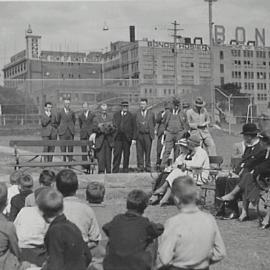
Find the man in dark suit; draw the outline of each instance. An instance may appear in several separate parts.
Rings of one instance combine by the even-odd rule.
[[[75,126],[76,118],[75,114],[70,108],[70,99],[69,97],[65,97],[64,102],[64,107],[57,115],[58,131],[59,139],[62,140],[74,140],[75,130]],[[62,152],[66,152],[66,146],[61,146],[60,148]],[[68,152],[73,152],[73,146],[68,146]],[[72,156],[69,156],[69,161],[72,161]],[[64,161],[66,161],[66,156],[64,156]]]
[[[170,107],[168,102],[165,102],[164,105],[164,109],[157,114],[156,119],[157,129],[156,127],[157,143],[156,149],[157,153],[156,167],[158,171],[159,170],[161,162],[161,154],[163,146],[162,143],[162,138],[164,135],[165,127],[165,123],[166,115],[169,111]]]
[[[259,131],[256,125],[252,123],[247,124],[243,125],[243,129],[241,133],[245,142],[245,150],[243,155],[241,161],[235,170],[231,177],[218,177],[216,181],[216,197],[220,198],[226,194],[230,193],[241,180],[241,177],[245,175],[245,173],[249,171],[248,165],[254,158],[258,153],[264,149],[264,146],[260,142],[260,140],[257,135]],[[239,195],[234,198],[234,199],[227,203],[227,207],[229,211],[228,215],[225,212],[225,205],[223,202],[220,206],[217,200],[217,206],[219,206],[219,210],[216,216],[220,216],[225,219],[233,219],[239,217],[239,210],[238,205]]]
[[[97,123],[94,129],[95,135],[96,133],[95,140],[95,149],[96,155],[98,162],[98,173],[111,173],[111,165],[112,153],[112,149],[114,145],[114,138],[115,128],[113,124],[113,120],[111,116],[107,113],[107,104],[102,104],[101,107],[101,111],[96,117],[96,123]]]
[[[42,140],[46,141],[49,140],[57,140],[57,122],[56,115],[52,113],[52,103],[50,102],[46,102],[44,107],[44,111],[41,116],[41,127],[42,125],[41,132]],[[55,148],[54,146],[44,146],[44,152],[54,152]],[[45,162],[51,162],[53,158],[53,156],[45,156],[44,158]]]
[[[151,152],[152,142],[154,138],[155,134],[153,133],[155,133],[154,128],[155,130],[155,118],[154,114],[151,110],[147,109],[148,101],[147,99],[143,98],[142,98],[140,102],[140,109],[137,111],[136,116],[136,140],[137,160],[137,164],[138,170],[142,172],[143,171],[151,172]]]
[[[89,140],[90,135],[94,132],[93,131],[95,124],[95,114],[92,113],[89,109],[88,103],[86,102],[84,102],[82,106],[83,110],[83,112],[78,116],[80,131],[80,140]],[[82,152],[87,152],[87,146],[81,146]],[[87,155],[83,155],[82,158],[83,161],[87,161]],[[85,169],[87,169],[90,167],[88,166],[84,166]]]
[[[114,142],[114,148],[113,169],[113,173],[118,173],[121,161],[122,153],[123,155],[123,172],[128,172],[129,165],[130,149],[131,144],[134,139],[135,135],[135,123],[133,115],[128,111],[128,105],[129,105],[127,101],[123,101],[121,104],[122,109],[114,114],[113,119],[114,126],[116,127],[116,130]]]

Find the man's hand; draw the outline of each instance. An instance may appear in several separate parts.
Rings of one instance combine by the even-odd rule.
[[[136,140],[132,140],[132,145],[135,145],[136,144]]]

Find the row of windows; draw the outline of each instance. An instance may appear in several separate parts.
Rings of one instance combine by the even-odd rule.
[[[147,88],[143,89],[145,90],[144,93],[145,91],[145,95],[157,95],[157,89]],[[175,89],[164,89],[163,91],[164,95],[175,95],[176,92]]]
[[[256,51],[256,54],[255,54],[257,58],[266,58],[267,54],[267,52],[265,51],[258,51],[260,50]],[[251,50],[243,50],[243,56],[246,57],[253,57],[254,55],[253,51]],[[241,57],[241,50],[232,49],[231,52],[232,56],[237,57]],[[224,55],[223,57],[223,53],[224,52],[220,51],[220,59],[223,59]],[[270,50],[268,53],[268,57],[270,58]]]
[[[257,83],[257,89],[260,90],[266,90],[267,88],[266,83]]]
[[[263,101],[267,100],[267,94],[257,94],[257,99]]]
[[[26,63],[24,62],[9,69],[4,72],[4,78],[7,78],[22,72],[26,70]]]
[[[254,83],[253,82],[251,83],[246,83],[245,81],[244,85],[244,89],[247,90],[254,90]]]
[[[255,74],[256,74],[256,78],[259,79],[264,79],[264,81],[267,77],[266,72],[258,72],[256,73]],[[254,72],[244,72],[244,79],[254,79],[254,74]],[[242,75],[241,71],[232,71],[232,78],[239,78],[243,77],[240,75]],[[269,74],[269,80],[270,78],[270,72]]]

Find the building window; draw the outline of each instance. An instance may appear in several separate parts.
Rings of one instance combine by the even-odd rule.
[[[168,94],[167,93],[167,89],[164,89],[164,95]]]
[[[224,64],[220,64],[220,73],[224,73]]]
[[[220,60],[223,60],[224,58],[224,52],[222,51],[220,51]]]
[[[81,78],[81,76],[82,75],[78,74],[78,78]]]
[[[224,77],[220,77],[220,81],[221,85],[224,85]]]

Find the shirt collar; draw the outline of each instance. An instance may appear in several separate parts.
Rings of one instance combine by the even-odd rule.
[[[133,210],[129,209],[128,211],[127,209],[126,215],[131,216],[141,216],[141,214]]]
[[[186,206],[185,206],[182,208],[180,210],[181,213],[192,213],[200,211],[198,207],[195,205],[188,205]]]
[[[261,141],[259,140],[261,139],[257,138],[250,144],[246,144],[246,147],[253,147]]]

